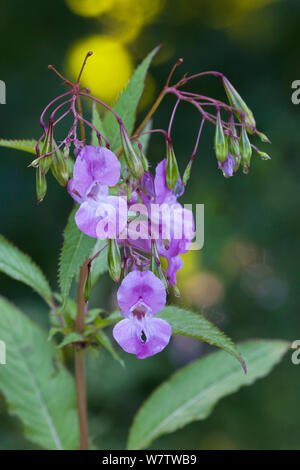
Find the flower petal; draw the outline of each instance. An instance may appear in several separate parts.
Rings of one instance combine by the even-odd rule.
[[[165,321],[161,319],[157,318],[149,318],[144,324],[143,331],[146,337],[146,341],[142,343],[140,348],[137,353],[137,358],[142,359],[152,356],[162,351],[167,345],[169,343],[172,332],[171,326]]]
[[[81,231],[91,237],[104,239],[111,238],[116,238],[119,234],[119,232],[123,230],[127,222],[127,217],[126,204],[124,200],[116,196],[102,196],[97,201],[89,199],[82,203],[75,216],[75,220],[78,227]]]
[[[166,166],[168,160],[164,159],[157,165],[156,170],[154,183],[156,198],[156,203],[160,204],[164,203],[171,204],[176,202],[176,197],[171,190],[167,187],[166,178]]]
[[[125,319],[120,321],[114,326],[113,331],[113,337],[117,342],[123,349],[125,351],[132,354],[138,354],[140,350],[143,343],[141,339],[142,331],[134,321],[130,319]]]
[[[82,149],[76,159],[73,175],[74,177],[74,185],[77,191],[84,197],[94,180],[104,185],[111,186],[116,185],[120,177],[121,164],[115,154],[107,148],[99,146],[92,146],[88,145]]]
[[[166,293],[164,285],[161,280],[156,277],[151,271],[139,272],[141,271],[133,271],[126,276],[119,287],[117,295],[118,303],[124,315],[130,314],[130,309],[140,300],[144,302],[151,310],[152,314],[159,312],[164,306],[166,302]]]
[[[164,320],[156,318],[148,318],[143,321],[138,321],[131,319],[126,319],[122,320],[116,324],[113,330],[113,337],[124,350],[129,353],[134,354],[140,359],[143,359],[147,357],[152,356],[162,351],[169,342],[172,333],[171,326]]]

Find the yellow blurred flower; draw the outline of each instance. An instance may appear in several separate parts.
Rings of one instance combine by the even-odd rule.
[[[89,88],[93,94],[108,103],[112,103],[116,99],[118,94],[126,85],[133,71],[133,64],[130,56],[124,45],[115,39],[108,36],[100,35],[95,35],[76,42],[70,52],[67,59],[67,66],[74,78],[78,75],[83,59],[89,50],[93,51],[93,55],[89,59],[82,76],[81,84]]]
[[[78,15],[88,17],[92,17],[97,16],[112,8],[113,4],[114,4],[114,0],[66,0],[66,3],[72,12]]]

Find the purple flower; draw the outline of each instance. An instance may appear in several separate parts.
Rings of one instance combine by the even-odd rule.
[[[166,321],[154,317],[155,314],[162,310],[166,302],[166,292],[163,283],[150,271],[132,271],[123,280],[118,290],[117,297],[120,308],[124,319],[115,325],[113,331],[113,335],[115,339],[124,350],[129,353],[134,354],[140,359],[154,355],[162,351],[169,342],[171,335],[171,327]]]
[[[218,168],[222,170],[224,177],[228,178],[233,176],[237,169],[238,165],[235,164],[234,158],[229,152],[227,158],[223,163],[219,162],[218,163]]]
[[[73,177],[68,184],[68,191],[75,201],[80,204],[80,209],[76,212],[75,219],[76,223],[79,229],[86,234],[92,237],[99,238],[112,238],[123,229],[126,224],[127,218],[126,204],[121,198],[114,196],[109,196],[109,186],[113,186],[117,184],[119,180],[121,167],[118,159],[115,154],[106,148],[98,146],[85,146],[78,155],[74,167]]]

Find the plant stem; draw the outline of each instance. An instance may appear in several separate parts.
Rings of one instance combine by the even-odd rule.
[[[87,408],[86,387],[86,379],[84,359],[84,349],[79,350],[77,346],[74,353],[75,357],[75,378],[77,401],[77,408],[79,427],[79,436],[80,440],[79,447],[80,450],[88,450],[89,446],[88,431]],[[84,286],[88,273],[88,266],[89,258],[86,258],[80,269],[77,293],[77,311],[75,323],[76,328],[79,333],[83,333],[84,329],[85,300],[84,297]]]
[[[152,116],[160,104],[164,97],[167,92],[166,86],[161,92],[151,108],[142,122],[139,126],[135,131],[133,135],[133,137],[136,136],[140,135],[139,134],[145,126],[146,124]]]

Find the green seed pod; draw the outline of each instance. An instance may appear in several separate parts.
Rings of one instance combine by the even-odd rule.
[[[242,167],[244,172],[247,173],[249,167],[252,154],[252,148],[245,127],[243,127],[242,130],[240,140],[241,160]]]
[[[237,91],[228,80],[224,76],[223,81],[224,88],[231,106],[241,111],[242,113],[235,110],[234,112],[238,119],[242,122],[242,114],[244,115],[244,119],[247,126],[247,131],[251,134],[255,133],[254,132],[253,128],[255,128],[256,124],[254,116],[252,112],[241,97]]]
[[[119,282],[120,281],[121,273],[121,257],[118,244],[116,239],[111,239],[109,240],[108,251],[108,269],[111,277],[115,282]]]
[[[125,161],[128,168],[131,174],[135,177],[139,179],[143,176],[144,170],[142,162],[135,150],[125,130],[126,129],[121,128],[121,137],[124,154]]]
[[[179,171],[177,162],[172,144],[167,144],[167,155],[166,176],[166,180],[168,188],[174,191],[179,178]]]
[[[38,168],[36,170],[36,189],[37,199],[38,203],[42,202],[46,194],[47,188],[46,176],[45,175],[41,170],[42,169]]]
[[[227,138],[224,133],[222,124],[221,119],[220,112],[218,112],[217,117],[217,121],[216,125],[214,141],[216,157],[218,161],[222,163],[227,159],[228,153],[228,142]]]

